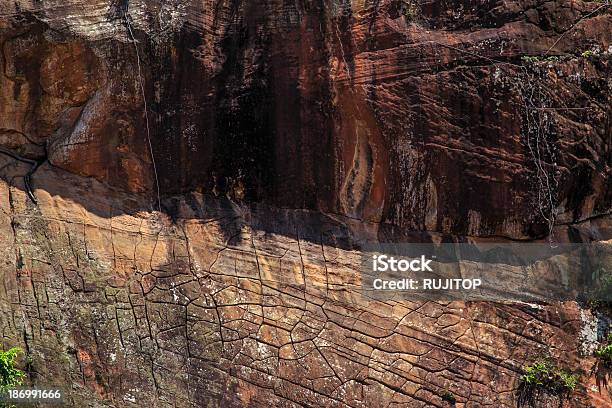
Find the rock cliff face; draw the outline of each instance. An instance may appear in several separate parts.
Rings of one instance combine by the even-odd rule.
[[[610,205],[610,85],[609,80],[610,14],[605,2],[435,2],[419,4],[401,0],[367,2],[281,1],[157,2],[7,2],[3,7],[2,136],[8,145],[39,155],[44,143],[50,164],[134,192],[157,191],[146,139],[150,138],[162,197],[197,190],[289,208],[309,208],[398,227],[467,235],[500,235],[520,239],[544,236],[555,219],[568,223],[608,212]],[[548,61],[549,56],[564,56],[558,61]]]
[[[609,2],[555,1],[409,1],[117,0],[0,1],[0,148],[42,164],[32,175],[34,204],[22,179],[31,166],[0,153],[0,245],[3,281],[0,316],[4,345],[20,345],[31,355],[30,378],[34,383],[63,385],[72,406],[446,406],[441,396],[450,391],[463,406],[515,406],[521,366],[544,353],[585,374],[570,406],[608,406],[609,396],[591,391],[591,358],[581,356],[579,340],[589,313],[573,303],[550,306],[474,303],[376,302],[361,297],[358,272],[360,242],[414,239],[541,239],[552,234],[560,241],[610,240],[612,138],[610,65],[612,28]]]

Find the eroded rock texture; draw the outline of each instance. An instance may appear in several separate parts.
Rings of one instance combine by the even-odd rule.
[[[479,237],[537,239],[555,232],[555,240],[610,240],[611,183],[610,46],[612,19],[608,2],[556,1],[282,1],[278,0],[184,1],[20,1],[1,0],[0,5],[0,147],[44,163],[32,178],[38,206],[28,199],[22,179],[29,167],[1,154],[0,231],[3,286],[0,321],[4,345],[20,345],[32,356],[31,377],[36,384],[69,385],[69,406],[446,406],[441,396],[450,391],[463,406],[515,406],[520,367],[545,353],[583,375],[569,406],[608,406],[610,397],[593,391],[589,371],[594,361],[578,352],[585,311],[572,303],[550,306],[416,302],[373,302],[360,296],[359,251],[360,241]],[[159,191],[162,211],[154,211]]]
[[[143,90],[148,107],[149,129],[162,197],[197,189],[242,199],[264,201],[282,207],[315,209],[409,229],[476,235],[501,235],[513,238],[542,237],[556,218],[569,223],[608,212],[611,202],[609,176],[610,152],[610,13],[605,2],[434,2],[418,4],[400,0],[364,2],[304,1],[132,2],[6,2],[2,8],[3,67],[2,88],[3,137],[9,145],[40,154],[37,144],[45,143],[51,164],[134,192],[156,190],[146,139]],[[564,56],[560,61],[547,61],[549,56]],[[535,56],[536,61],[522,61],[524,56]]]
[[[360,294],[359,253],[349,249],[357,239],[341,220],[306,211],[274,210],[261,206],[251,208],[193,193],[164,203],[175,208],[176,219],[141,211],[139,198],[112,191],[97,182],[72,176],[44,165],[36,176],[45,180],[49,190],[37,190],[39,205],[34,207],[21,189],[2,184],[2,261],[3,281],[1,319],[5,344],[21,344],[31,357],[30,375],[34,383],[67,387],[69,406],[185,406],[322,407],[446,406],[441,397],[449,391],[465,406],[514,406],[521,366],[547,354],[574,371],[581,370],[583,383],[568,406],[588,406],[592,401],[606,407],[606,395],[593,392],[589,372],[594,359],[580,357],[578,350],[582,321],[577,305],[540,306],[450,302],[371,301]],[[597,222],[583,228],[598,228]]]

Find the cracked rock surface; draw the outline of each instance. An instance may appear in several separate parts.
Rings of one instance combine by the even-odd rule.
[[[64,386],[67,406],[252,407],[445,407],[444,393],[453,393],[459,407],[514,407],[521,367],[545,354],[582,376],[568,407],[610,407],[610,395],[593,391],[592,358],[585,355],[581,339],[594,337],[592,317],[573,302],[551,305],[370,300],[361,295],[359,267],[361,242],[445,239],[543,240],[552,231],[560,241],[611,240],[612,84],[610,79],[612,20],[608,1],[556,1],[261,0],[0,0],[0,147],[42,164],[31,178],[37,206],[29,198],[22,179],[31,167],[0,153],[0,324],[3,349],[18,344],[32,359],[26,368],[33,384]],[[162,212],[151,210],[159,192]]]
[[[3,343],[21,345],[33,359],[28,371],[34,383],[64,387],[70,406],[229,406],[446,407],[441,397],[448,390],[465,406],[514,406],[521,366],[546,353],[573,370],[588,370],[593,359],[579,356],[579,335],[583,325],[576,303],[547,306],[451,302],[374,301],[361,296],[358,251],[348,249],[356,237],[342,220],[307,211],[274,209],[263,206],[247,207],[195,193],[168,200],[175,210],[175,219],[142,210],[140,198],[44,165],[37,176],[48,190],[36,189],[39,206],[32,205],[22,188],[1,182],[0,217],[3,283],[0,310]],[[587,373],[579,391],[571,399],[572,406],[609,403],[604,394],[592,393]],[[21,168],[2,160],[4,175],[17,175]]]

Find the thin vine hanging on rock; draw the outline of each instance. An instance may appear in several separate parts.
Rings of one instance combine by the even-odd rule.
[[[522,67],[516,85],[522,98],[522,103],[520,108],[522,117],[522,134],[531,160],[535,168],[536,205],[539,213],[546,223],[549,241],[554,242],[554,227],[557,214],[557,196],[558,186],[556,148],[554,138],[554,109],[550,109],[550,101],[544,85],[548,73],[538,67],[532,68]]]
[[[158,211],[161,212],[161,208],[160,189],[157,168],[151,140],[149,119],[148,114],[148,108],[144,84],[144,80],[142,75],[140,55],[137,42],[132,29],[131,18],[126,6],[124,13],[124,18],[129,37],[134,47],[136,55],[138,80],[142,98],[143,100],[143,105],[146,127],[146,134],[150,156],[151,158],[155,181]]]

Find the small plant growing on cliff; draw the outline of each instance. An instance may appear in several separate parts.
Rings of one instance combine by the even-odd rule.
[[[524,367],[524,374],[520,377],[519,396],[518,394],[519,406],[538,406],[537,403],[542,397],[549,396],[557,397],[561,399],[568,397],[575,389],[578,382],[578,378],[576,374],[571,374],[555,366],[551,361],[543,360]]]
[[[582,51],[581,56],[584,58],[590,58],[594,56],[596,54],[591,50],[587,50],[583,52]]]
[[[609,334],[607,344],[600,347],[596,349],[594,353],[597,358],[601,364],[607,368],[612,368],[612,334]]]
[[[596,358],[596,362],[592,372],[595,372],[596,382],[599,390],[608,386],[609,380],[612,375],[612,333],[609,333],[606,342],[594,351],[594,355]]]
[[[456,404],[456,397],[449,391],[444,391],[444,392],[441,396],[442,400],[452,405]]]
[[[390,5],[390,11],[393,19],[402,16],[409,22],[418,23],[419,17],[421,13],[419,4],[413,0],[393,0]]]
[[[417,4],[412,2],[403,1],[402,4],[403,4],[402,13],[409,21],[417,21],[418,19],[420,10]]]
[[[18,354],[22,352],[21,348],[14,347],[6,351],[0,351],[0,397],[9,389],[22,385],[23,379],[25,377],[25,373],[15,367],[15,360]],[[0,402],[0,406],[7,407],[4,403]]]
[[[521,57],[521,60],[525,63],[529,64],[530,63],[534,63],[544,61],[555,62],[560,60],[561,59],[557,56],[541,56],[539,55],[531,56],[526,55]]]
[[[577,383],[577,376],[573,374],[568,374],[563,370],[556,367],[549,361],[540,361],[525,367],[525,372],[521,377],[521,381],[530,386],[537,387],[541,387],[551,391],[573,391]]]
[[[525,55],[521,57],[521,60],[525,63],[533,63],[541,61],[541,57],[537,56],[531,56]]]

